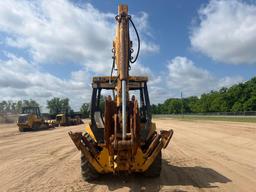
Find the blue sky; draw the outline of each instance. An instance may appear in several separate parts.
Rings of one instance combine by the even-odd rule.
[[[83,102],[89,102],[91,93],[90,81],[93,75],[109,75],[111,66],[111,48],[115,30],[115,17],[118,3],[124,3],[129,5],[129,12],[132,16],[142,40],[142,47],[141,54],[137,63],[133,65],[131,73],[135,75],[148,75],[150,79],[149,88],[152,103],[159,103],[170,97],[179,97],[181,90],[184,96],[197,95],[248,80],[255,75],[256,51],[256,1],[232,0],[228,1],[220,0],[205,1],[201,0],[185,1],[187,0],[155,1],[149,2],[145,0],[139,1],[117,1],[105,0],[75,1],[61,0],[51,1],[47,0],[41,1],[19,1],[11,0],[7,2],[0,2],[0,85],[1,99],[13,100],[24,99],[37,99],[43,107],[48,100],[55,96],[62,97],[69,97],[73,108],[78,109]]]
[[[199,66],[204,67],[219,76],[228,75],[240,75],[247,79],[248,79],[255,75],[255,65],[248,65],[245,67],[242,65],[225,65],[221,62],[217,62],[204,55],[192,50],[189,37],[193,23],[198,20],[198,11],[202,6],[206,6],[209,1],[201,0],[195,0],[191,1],[183,0],[161,1],[153,1],[149,3],[148,1],[139,1],[135,3],[132,1],[116,1],[114,4],[112,0],[107,1],[95,0],[93,1],[88,1],[101,10],[108,12],[115,12],[119,2],[128,4],[131,11],[136,12],[144,11],[149,14],[149,24],[154,37],[155,42],[159,44],[161,48],[161,51],[155,55],[146,57],[145,60],[145,64],[149,66],[153,70],[159,71],[160,70],[165,70],[165,62],[178,55],[187,57],[194,61]],[[255,1],[249,1],[246,3],[252,3]]]

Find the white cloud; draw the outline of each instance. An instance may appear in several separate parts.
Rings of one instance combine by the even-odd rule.
[[[54,97],[69,98],[74,109],[78,110],[81,104],[90,100],[91,92],[91,80],[92,74],[85,69],[72,72],[70,80],[64,80],[56,77],[48,73],[42,73],[33,65],[22,58],[15,57],[15,55],[7,54],[8,59],[5,61],[0,61],[0,85],[1,99],[8,100],[28,99],[32,98],[38,101],[45,108],[46,100]],[[159,103],[170,97],[178,97],[181,91],[183,91],[184,96],[199,95],[207,91],[219,89],[224,86],[228,87],[243,80],[241,77],[228,77],[219,78],[215,77],[206,70],[196,67],[193,62],[184,57],[177,57],[168,62],[168,71],[158,75],[154,73],[148,68],[138,63],[134,64],[130,74],[135,75],[148,75],[150,80],[148,84],[150,97],[152,103]],[[17,68],[13,68],[12,66],[18,66]]]
[[[192,32],[190,36],[191,44],[194,49],[207,55],[215,60],[226,63],[235,64],[255,64],[256,62],[256,5],[247,3],[243,1],[237,0],[211,0],[207,5],[202,7],[198,12],[199,16],[199,24],[192,28]]]
[[[225,87],[229,87],[234,84],[243,81],[243,78],[239,76],[218,78],[209,72],[209,71],[196,66],[193,62],[185,57],[176,57],[170,61],[168,65],[168,75],[167,79],[168,85],[171,90],[176,90],[173,92],[178,93],[183,92],[185,96],[199,95],[205,92],[208,92],[212,90],[216,90],[221,88],[225,86]]]
[[[132,15],[132,19],[139,34],[141,43],[140,52],[140,54],[156,53],[159,52],[160,48],[161,47],[157,44],[151,41],[150,38],[153,38],[153,36],[151,32],[150,26],[148,22],[149,18],[149,15],[145,12],[141,11],[138,15]],[[133,41],[133,48],[136,52],[137,50],[137,38],[134,30],[131,24],[130,27],[131,38]],[[142,34],[144,35],[141,35]]]
[[[150,68],[147,67],[138,62],[137,62],[133,64],[131,64],[131,70],[129,71],[130,75],[139,76],[152,76],[152,72],[151,72]]]
[[[36,99],[40,104],[45,106],[47,99],[51,99],[54,96],[63,98],[67,97],[71,99],[72,107],[77,110],[83,102],[89,102],[91,93],[91,79],[93,75],[109,74],[112,63],[111,55],[112,41],[114,37],[115,26],[114,13],[103,13],[96,9],[91,4],[84,4],[79,7],[66,0],[22,1],[9,0],[5,2],[0,1],[0,32],[4,33],[6,38],[0,41],[1,43],[22,51],[31,56],[31,58],[5,53],[6,59],[0,61],[0,87],[1,99],[7,100],[12,99],[16,100],[21,99]],[[131,75],[145,75],[149,76],[149,90],[152,103],[156,103],[161,102],[169,97],[176,97],[182,89],[187,95],[200,94],[211,89],[230,85],[242,79],[235,77],[224,77],[220,80],[216,77],[206,70],[196,67],[194,63],[186,58],[176,57],[168,63],[168,72],[165,71],[157,74],[141,64],[141,59],[136,63],[131,65]],[[150,32],[147,13],[143,12],[133,16],[135,25],[137,26],[142,40],[141,44],[142,54],[159,52],[159,46],[150,40],[153,36]],[[80,64],[80,69],[74,71],[70,71],[70,78],[58,77],[51,74],[50,71],[46,72],[39,71],[44,63],[51,64],[72,63],[72,62]],[[136,40],[133,32],[131,39],[135,41],[134,49],[136,52]]]
[[[60,0],[52,1],[48,0],[38,1],[19,1],[11,0],[7,2],[0,1],[0,31],[6,32],[8,36],[5,40],[5,44],[18,48],[26,48],[33,58],[36,63],[56,63],[73,62],[81,64],[93,71],[99,73],[103,73],[108,72],[111,64],[111,56],[112,42],[114,38],[115,28],[115,13],[103,13],[96,9],[90,4],[84,4],[82,8],[77,6],[66,0]],[[144,11],[139,14],[134,16],[134,21],[139,27],[142,39],[147,36],[148,30],[148,15]],[[154,52],[159,50],[159,46],[150,41],[146,42],[142,42],[142,52]]]
[[[142,41],[141,44],[141,51],[142,55],[144,53],[155,53],[159,52],[160,48],[158,45],[151,42]]]
[[[160,103],[164,101],[168,98],[174,97],[180,97],[180,93],[183,92],[183,97],[194,96],[199,96],[204,93],[214,90],[217,90],[223,87],[229,87],[245,80],[240,76],[230,76],[218,77],[213,74],[207,70],[199,67],[192,61],[185,57],[178,56],[174,58],[167,63],[167,71],[162,71],[158,74],[150,70],[150,68],[146,67],[139,63],[132,65],[131,75],[135,75],[148,76],[149,78],[148,86],[149,94],[151,99],[151,103]]]
[[[49,0],[37,1],[21,0],[9,0],[8,2],[0,1],[0,32],[4,35],[0,43],[26,53],[30,57],[28,58],[21,54],[21,56],[5,53],[7,58],[0,61],[0,85],[1,99],[35,99],[39,101],[41,105],[45,105],[45,101],[53,96],[70,98],[72,106],[77,109],[81,103],[90,101],[91,90],[90,83],[92,75],[96,75],[109,74],[112,64],[112,42],[114,38],[116,23],[114,18],[116,13],[104,13],[95,8],[89,2],[78,6],[67,0],[59,0],[53,1]],[[142,41],[142,54],[157,52],[160,47],[150,40],[151,36],[148,24],[148,13],[142,12],[137,14],[133,15],[133,20],[139,31]],[[70,71],[70,78],[64,77],[57,77],[51,74],[50,71],[42,73],[40,70],[45,63],[47,64],[56,65],[63,63],[76,63],[80,65],[80,69],[76,71]],[[149,70],[142,65],[137,69],[142,73]],[[132,40],[136,41],[135,36],[132,36]],[[147,43],[143,41],[147,38]]]
[[[32,99],[30,98],[37,100],[42,106],[46,106],[46,100],[53,97],[70,98],[73,107],[77,110],[83,102],[89,101],[91,93],[87,91],[90,90],[90,83],[91,75],[86,70],[82,70],[76,71],[71,73],[71,78],[68,80],[64,80],[56,77],[48,73],[42,73],[38,71],[36,67],[32,68],[33,65],[22,58],[15,57],[14,55],[7,55],[8,59],[5,61],[0,61],[0,85],[1,99],[6,100]]]
[[[89,4],[85,4],[83,9],[75,6],[70,2],[63,0],[50,1],[46,0],[41,2],[21,1],[14,1],[13,0],[6,2],[0,1],[0,23],[1,31],[7,32],[6,44],[19,48],[27,48],[27,50],[31,55],[36,63],[53,63],[74,62],[79,63],[96,72],[105,72],[108,68],[107,64],[102,62],[102,61],[111,63],[111,52],[112,40],[114,33],[114,14],[102,13],[97,10]]]

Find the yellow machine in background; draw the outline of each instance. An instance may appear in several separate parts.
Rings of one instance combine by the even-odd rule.
[[[59,113],[61,114],[57,114],[54,119],[48,119],[46,122],[51,126],[67,126],[83,124],[83,122],[81,118],[81,114],[68,115],[64,113]]]
[[[68,132],[76,147],[81,151],[81,167],[82,175],[85,180],[92,180],[97,178],[100,174],[126,172],[140,172],[147,176],[154,177],[159,176],[161,171],[161,152],[162,148],[166,148],[173,134],[172,130],[167,131],[163,130],[159,133],[156,129],[156,125],[152,121],[149,96],[147,86],[148,77],[142,76],[130,76],[129,71],[132,65],[137,59],[140,47],[140,41],[139,36],[130,15],[128,15],[128,5],[119,5],[118,8],[116,35],[113,44],[113,64],[110,76],[93,77],[92,88],[92,93],[90,113],[91,121],[84,133],[80,132]],[[134,28],[138,41],[138,50],[135,57],[132,56],[133,50],[129,32],[129,23]],[[102,93],[110,92],[105,98],[105,104],[103,109],[100,103],[103,97]],[[112,76],[114,69],[117,71],[117,76]]]
[[[56,117],[55,124],[58,126],[63,126],[78,125],[83,123],[79,115],[71,116],[72,115],[67,115],[63,113],[61,114],[57,114]]]
[[[44,121],[44,120],[41,115],[39,107],[23,107],[22,110],[21,114],[19,115],[17,124],[20,132],[27,131],[37,130],[46,129],[50,127],[48,123]]]

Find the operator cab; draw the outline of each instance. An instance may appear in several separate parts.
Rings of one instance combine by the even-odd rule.
[[[41,113],[40,112],[39,107],[23,107],[22,110],[22,114],[33,114],[37,116],[38,118],[41,117]]]
[[[104,111],[105,99],[115,100],[116,95],[115,86],[116,88],[115,80],[118,77],[94,77],[92,85],[93,90],[91,100],[91,109],[90,107],[91,123],[92,129],[98,142],[103,143],[104,141]],[[130,100],[137,99],[139,104],[140,122],[143,127],[141,127],[142,135],[144,130],[150,126],[151,121],[150,104],[148,92],[147,87],[147,82],[148,78],[144,77],[130,76],[129,79],[129,92]],[[109,94],[105,95],[107,91]]]

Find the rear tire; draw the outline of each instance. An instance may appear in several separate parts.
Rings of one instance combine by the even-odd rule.
[[[99,173],[93,168],[89,162],[81,152],[81,174],[84,181],[91,181],[95,180],[99,177]]]
[[[161,150],[158,155],[156,157],[154,161],[150,166],[144,173],[145,176],[148,177],[159,177],[161,172],[162,162],[162,155]]]

